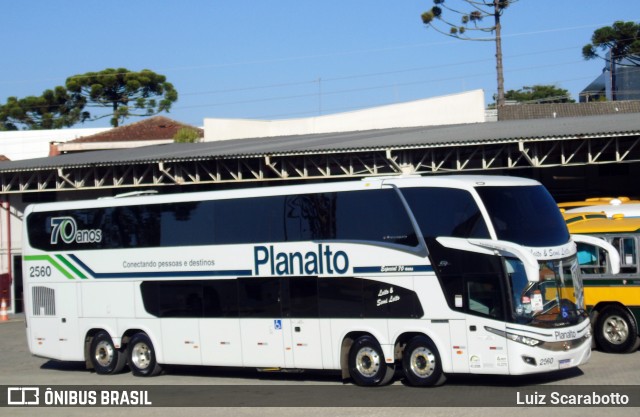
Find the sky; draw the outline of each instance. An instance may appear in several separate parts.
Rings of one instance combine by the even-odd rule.
[[[203,126],[205,118],[280,119],[318,116],[481,89],[488,104],[496,92],[495,43],[462,41],[439,34],[423,24],[420,15],[432,7],[432,0],[185,0],[121,0],[99,1],[4,0],[0,5],[0,38],[3,42],[0,63],[0,103],[4,104],[9,96],[26,97],[65,83],[67,77],[108,68],[149,69],[166,76],[180,94],[167,117],[196,126]],[[515,90],[538,84],[553,85],[567,90],[577,102],[579,92],[600,74],[605,63],[600,60],[585,61],[580,52],[595,30],[619,20],[640,22],[639,0],[520,0],[509,7],[502,17],[505,90]],[[108,127],[107,118],[74,127]],[[451,7],[463,4],[462,0],[446,0]],[[140,120],[132,117],[126,124]]]

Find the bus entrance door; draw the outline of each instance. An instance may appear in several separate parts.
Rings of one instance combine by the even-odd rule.
[[[287,367],[291,367],[299,369],[322,369],[322,354],[320,336],[320,321],[317,319],[292,319],[288,320],[291,332],[291,346],[292,358],[287,357]],[[292,359],[293,364],[289,363]]]
[[[468,349],[469,373],[492,374],[508,374],[507,338],[496,333],[496,331],[504,335],[506,325],[502,322],[483,317],[468,316],[466,323]]]
[[[306,369],[323,369],[323,360],[321,339],[321,320],[319,320],[318,291],[318,278],[314,276],[297,276],[283,278],[281,284],[284,324],[285,360],[287,368]]]

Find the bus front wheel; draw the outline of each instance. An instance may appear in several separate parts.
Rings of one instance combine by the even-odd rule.
[[[154,348],[152,342],[146,334],[142,333],[137,333],[130,339],[128,350],[129,366],[134,376],[153,376],[158,375],[161,371],[161,367],[157,362]]]
[[[407,382],[411,385],[416,386],[437,386],[443,384],[446,378],[442,370],[442,365],[438,351],[434,344],[427,338],[423,336],[417,336],[410,340],[404,350],[402,362],[404,374]]]
[[[386,363],[384,355],[380,346],[374,338],[370,336],[360,336],[353,344],[349,352],[349,372],[351,377],[356,384],[362,386],[367,386],[384,385],[391,381],[394,375],[394,367]]]
[[[599,313],[596,323],[595,334],[596,343],[601,350],[611,353],[627,353],[635,350],[638,346],[638,330],[636,322],[630,312],[624,308],[613,305],[606,308]]]

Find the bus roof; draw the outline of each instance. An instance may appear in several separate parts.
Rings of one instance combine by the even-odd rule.
[[[383,177],[364,178],[359,181],[328,182],[324,183],[244,188],[229,190],[216,190],[187,193],[146,195],[142,193],[134,193],[129,196],[103,198],[94,200],[57,202],[34,204],[27,210],[45,211],[77,208],[81,206],[90,207],[99,207],[161,203],[180,201],[197,201],[211,199],[219,199],[268,196],[273,195],[284,195],[304,193],[347,191],[379,188],[386,184],[391,184],[400,188],[407,187],[445,187],[467,189],[485,186],[541,186],[539,182],[527,178],[500,176],[463,175],[444,175],[427,177],[411,176]]]
[[[617,197],[600,197],[588,198],[584,200],[580,201],[575,201],[558,203],[559,208],[574,208],[595,206],[606,205],[617,206],[623,204],[636,203],[640,203],[640,200],[633,200],[628,197],[622,196]]]
[[[640,218],[627,218],[617,215],[612,218],[607,217],[604,213],[590,212],[584,212],[580,213],[563,213],[563,215],[570,233],[585,234],[632,232],[640,231]]]
[[[621,214],[626,218],[635,218],[640,217],[640,203],[629,202],[624,204],[616,205],[599,205],[584,207],[573,208],[565,211],[569,214],[574,213],[585,213],[585,212],[606,214],[607,217],[611,217],[617,214]]]

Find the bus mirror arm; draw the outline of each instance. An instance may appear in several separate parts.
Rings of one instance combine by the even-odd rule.
[[[572,234],[571,236],[574,241],[578,243],[582,243],[598,247],[604,249],[607,253],[609,257],[610,267],[612,274],[618,274],[620,271],[620,267],[621,261],[619,253],[615,247],[609,243],[599,238],[587,235]]]
[[[479,253],[493,255],[508,256],[517,258],[523,263],[526,273],[529,282],[539,282],[539,267],[537,259],[525,248],[515,243],[501,240],[481,239],[468,239],[448,237],[438,237],[436,240],[445,247]]]

